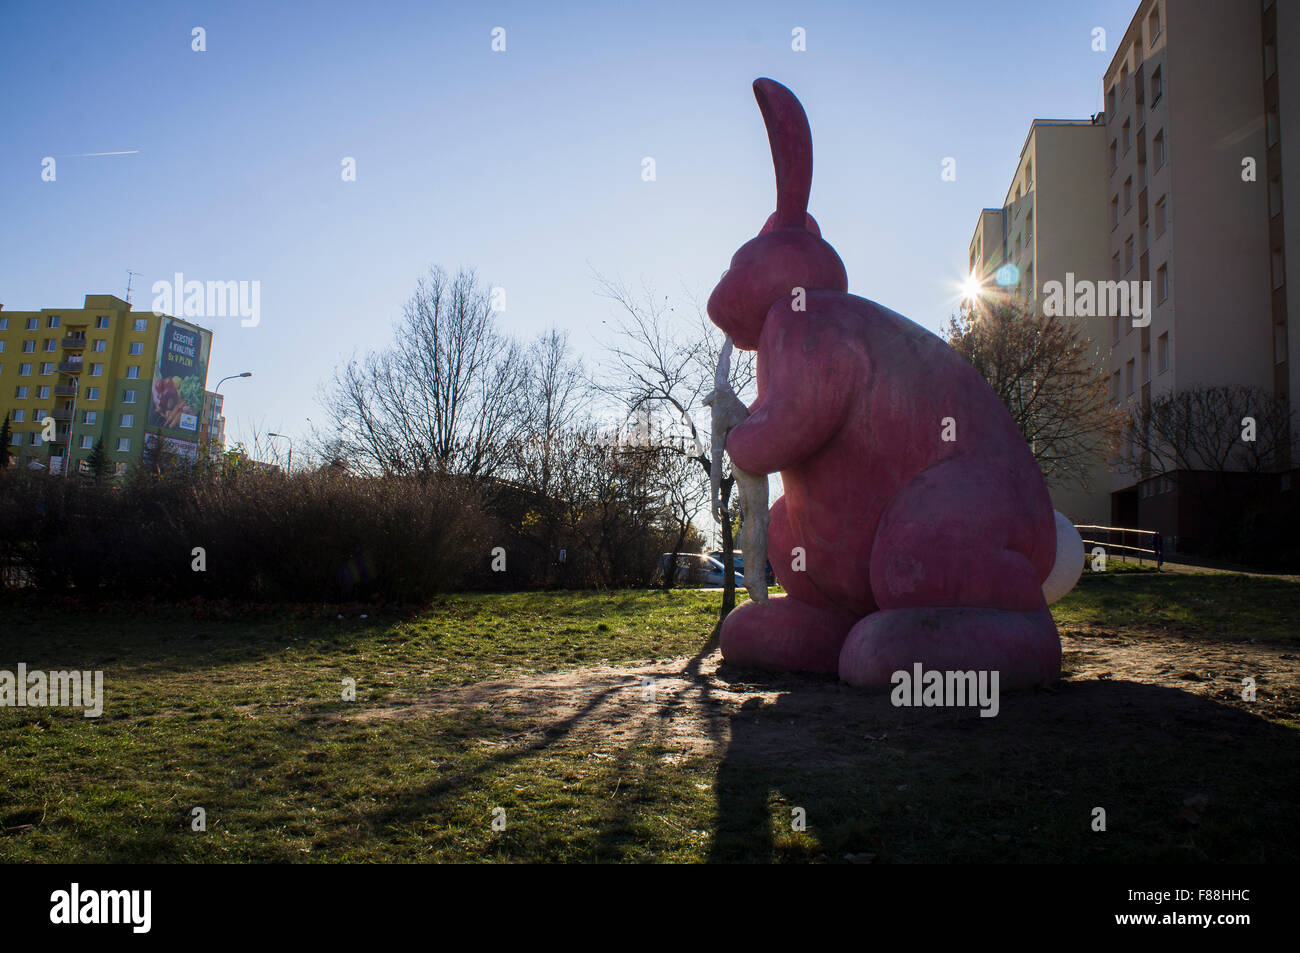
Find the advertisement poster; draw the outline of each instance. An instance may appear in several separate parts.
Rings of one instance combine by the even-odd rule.
[[[204,396],[211,339],[211,332],[171,317],[166,317],[162,319],[151,393],[151,401],[147,427],[151,430],[176,437],[197,437]]]
[[[162,446],[165,452],[178,458],[192,462],[197,460],[199,445],[194,442],[164,437]],[[155,434],[146,432],[144,436],[144,446],[147,453],[153,453],[158,445],[158,439]]]

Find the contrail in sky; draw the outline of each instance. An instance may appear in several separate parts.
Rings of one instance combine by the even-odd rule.
[[[68,154],[57,156],[62,158],[77,157],[87,157],[110,156],[134,154],[138,154],[141,150],[127,150],[123,151],[87,153],[79,154]]]

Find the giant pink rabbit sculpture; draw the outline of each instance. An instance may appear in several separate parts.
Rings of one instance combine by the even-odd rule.
[[[770,511],[771,562],[787,597],[743,604],[727,617],[721,635],[722,654],[734,665],[834,673],[853,685],[888,688],[893,673],[921,663],[926,670],[996,670],[1004,689],[1050,682],[1059,677],[1060,641],[1043,589],[1050,573],[1056,598],[1072,586],[1082,568],[1082,546],[1069,523],[1054,513],[1043,478],[1029,448],[1001,401],[973,368],[933,333],[873,302],[847,293],[845,266],[807,211],[812,171],[811,135],[804,109],[788,88],[761,78],[753,86],[769,135],[777,182],[777,208],[757,237],[740,247],[708,301],[709,318],[742,348],[757,350],[758,398],[725,442],[735,466],[760,475],[781,472],[785,493]]]

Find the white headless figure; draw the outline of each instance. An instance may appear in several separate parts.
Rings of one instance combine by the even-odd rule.
[[[753,474],[736,467],[733,462],[732,470],[739,493],[743,519],[739,543],[745,561],[744,584],[751,599],[760,603],[768,602],[766,574],[769,518],[769,485],[767,474]],[[733,343],[729,335],[722,346],[714,380],[714,388],[702,402],[711,409],[711,497],[714,516],[721,523],[721,489],[722,459],[727,435],[730,429],[747,418],[750,412],[736,395],[729,380]]]

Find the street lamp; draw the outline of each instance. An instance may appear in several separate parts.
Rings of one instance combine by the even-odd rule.
[[[220,388],[223,383],[228,380],[242,378],[248,378],[252,376],[252,372],[241,372],[241,373],[224,377],[218,381],[214,388],[214,393],[220,394]],[[224,438],[221,450],[224,454]],[[211,451],[204,449],[205,455]]]
[[[221,384],[228,380],[239,378],[248,378],[252,376],[252,372],[243,372],[235,375],[230,375],[219,380],[214,389],[214,393],[219,393],[219,391]]]
[[[291,473],[292,459],[292,439],[286,435],[270,432],[267,433],[268,437],[286,439],[289,443],[289,449],[288,458],[286,466],[286,473]]]

